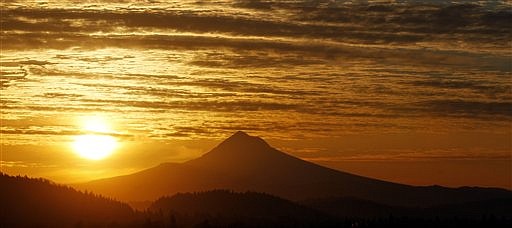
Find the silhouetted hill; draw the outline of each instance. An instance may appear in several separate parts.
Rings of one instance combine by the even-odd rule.
[[[311,199],[300,202],[301,204],[318,210],[339,218],[385,218],[393,215],[396,216],[411,215],[413,210],[415,211],[419,208],[410,208],[386,205],[366,200],[349,197],[326,197],[328,198]]]
[[[433,217],[448,218],[452,217],[465,218],[475,218],[488,217],[505,218],[509,221],[509,225],[512,225],[512,199],[508,198],[506,199],[494,199],[479,201],[468,202],[457,204],[442,205],[426,208],[420,210],[420,215],[424,217]]]
[[[192,221],[197,223],[198,221],[207,220],[213,226],[223,226],[236,225],[236,227],[275,227],[320,226],[324,226],[328,224],[335,224],[333,219],[328,216],[317,211],[274,196],[262,193],[250,192],[241,193],[225,190],[211,190],[213,191],[190,193],[179,193],[170,197],[164,197],[157,200],[151,205],[150,210],[154,212],[159,212],[165,215],[170,214],[182,222]],[[176,225],[187,226],[187,224],[178,224]]]
[[[54,184],[47,180],[22,177],[14,177],[0,173],[0,227],[156,227],[307,227],[460,227],[512,227],[512,200],[508,198],[422,208],[418,207],[411,208],[390,206],[353,198],[328,198],[303,201],[299,204],[269,194],[252,192],[238,193],[226,190],[219,190],[191,193],[180,193],[170,197],[163,197],[153,203],[147,212],[135,212],[125,204],[93,194],[80,192],[69,187]]]
[[[354,198],[344,197],[331,197],[329,198],[313,199],[300,202],[301,204],[320,211],[335,217],[343,219],[352,218],[378,218],[399,217],[422,218],[428,219],[431,218],[440,218],[447,219],[451,218],[470,219],[480,219],[486,217],[493,217],[505,219],[512,223],[512,199],[497,199],[451,204],[441,205],[430,207],[405,207],[391,206]]]
[[[163,195],[170,195],[180,192],[204,191],[214,189],[231,189],[237,191],[249,191],[264,192],[291,200],[302,200],[314,198],[333,197],[352,197],[371,201],[382,204],[398,206],[418,206],[425,207],[444,204],[450,204],[498,198],[512,198],[512,192],[504,189],[471,187],[451,188],[436,186],[420,187],[394,183],[364,177],[323,167],[319,165],[296,158],[273,148],[261,138],[250,136],[243,132],[237,132],[209,152],[198,158],[184,163],[167,163],[130,175],[99,180],[87,183],[79,187],[127,201],[153,200]]]
[[[394,227],[510,227],[512,223],[512,199],[500,199],[438,206],[425,208],[415,207],[408,208],[404,207],[389,206],[369,201],[352,198],[327,198],[305,201],[296,203],[263,193],[249,192],[241,193],[225,190],[213,190],[213,191],[190,193],[179,193],[170,197],[163,197],[153,203],[150,207],[152,225],[158,225],[162,227]]]
[[[86,227],[93,226],[118,226],[132,221],[135,217],[135,213],[128,205],[90,193],[84,193],[66,186],[57,185],[45,179],[38,179],[23,177],[18,177],[10,176],[0,173],[0,227],[67,227],[82,226]]]

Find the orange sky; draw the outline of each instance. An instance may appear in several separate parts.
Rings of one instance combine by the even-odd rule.
[[[383,4],[379,5],[329,3],[321,4],[294,2],[279,4],[270,1],[248,4],[227,0],[213,4],[182,0],[177,3],[151,3],[124,1],[106,4],[66,1],[16,1],[2,2],[0,129],[1,168],[3,172],[47,177],[60,182],[75,182],[129,173],[167,162],[181,162],[201,155],[238,129],[262,137],[281,150],[304,159],[362,175],[417,185],[437,184],[451,186],[473,185],[512,188],[512,94],[510,37],[512,32],[508,21],[499,17],[499,12],[510,10],[510,2],[484,1],[468,7],[430,3]],[[97,117],[104,122],[95,127],[86,120]]]

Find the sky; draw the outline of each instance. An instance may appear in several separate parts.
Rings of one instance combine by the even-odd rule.
[[[63,183],[71,183],[131,173],[166,162],[182,162],[199,156],[238,130],[262,137],[278,149],[306,160],[361,175],[413,185],[490,186],[512,189],[512,25],[512,1],[334,1],[312,0],[266,1],[262,0],[174,1],[8,1],[1,2],[0,125],[1,172],[44,177]],[[100,160],[83,159],[74,147],[78,137],[90,133],[86,122],[92,119],[100,120],[106,127],[98,133],[117,142],[112,155]]]

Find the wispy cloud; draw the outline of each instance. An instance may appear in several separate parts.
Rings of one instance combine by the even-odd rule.
[[[306,160],[319,162],[326,161],[336,162],[347,161],[345,162],[354,161],[379,161],[383,162],[404,161],[455,161],[460,160],[487,161],[491,160],[496,161],[512,160],[509,153],[506,151],[497,151],[492,153],[480,152],[481,153],[476,152],[466,151],[462,152],[458,150],[438,150],[436,151],[410,151],[406,152],[402,151],[388,151],[388,153],[374,154],[365,154],[346,156],[313,157],[306,158]]]
[[[123,1],[101,6],[88,2],[81,3],[80,7],[70,7],[69,2],[40,4],[27,1],[5,3],[2,20],[2,52],[1,98],[3,119],[15,119],[19,116],[50,116],[63,113],[68,116],[99,112],[111,114],[122,113],[130,131],[146,133],[159,139],[214,135],[218,136],[235,129],[251,129],[258,132],[271,131],[315,135],[372,131],[385,132],[430,129],[429,121],[436,121],[436,130],[505,129],[512,116],[510,98],[510,40],[512,29],[507,24],[511,17],[510,5],[503,2],[454,3],[401,1],[390,4],[361,1],[348,2],[328,1],[220,1],[214,4],[203,1],[182,1],[175,3],[155,2],[151,4]],[[23,127],[6,125],[9,135],[39,133]],[[61,128],[41,133],[66,134],[67,129]],[[205,133],[202,128],[212,129]]]

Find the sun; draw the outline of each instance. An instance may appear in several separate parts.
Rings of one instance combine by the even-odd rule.
[[[87,159],[94,160],[100,160],[105,158],[109,156],[114,152],[118,145],[117,139],[111,135],[113,132],[110,127],[105,120],[105,119],[99,116],[92,116],[83,118],[82,123],[82,127],[85,134],[75,136],[73,144],[73,148],[76,153],[80,156]]]
[[[114,150],[117,146],[117,141],[114,137],[105,135],[99,135],[89,134],[87,135],[82,135],[76,136],[75,140],[73,145],[74,149],[81,157],[93,160],[100,160],[105,158],[112,154]]]
[[[110,130],[111,132],[110,128],[103,117],[97,116],[93,116],[89,117],[85,117],[83,120],[84,124],[83,125],[84,130],[91,132],[102,133],[108,133]]]

